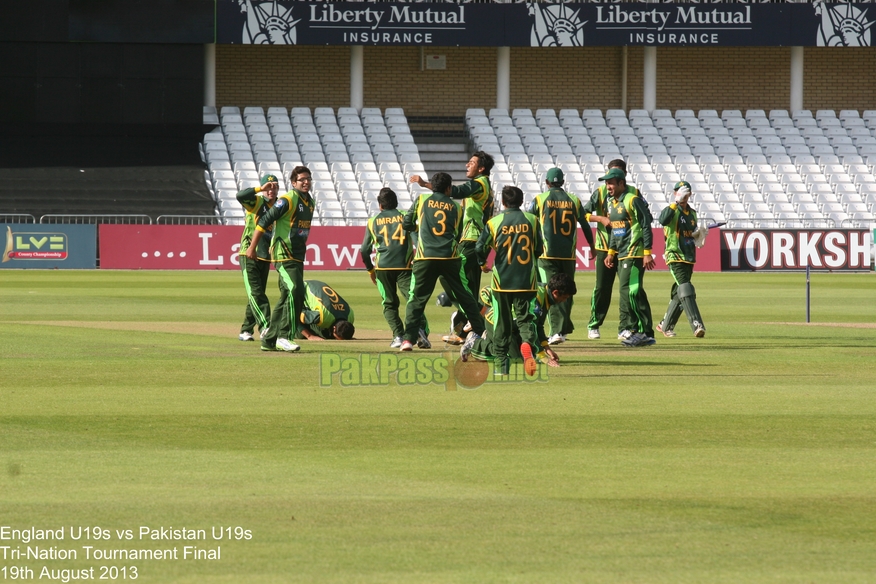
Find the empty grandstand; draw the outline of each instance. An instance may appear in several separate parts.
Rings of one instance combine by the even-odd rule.
[[[765,110],[675,110],[610,110],[540,109],[471,109],[466,110],[465,124],[469,150],[485,150],[497,160],[491,178],[497,193],[505,185],[519,185],[530,198],[542,191],[546,172],[555,165],[565,170],[568,190],[585,195],[595,188],[608,160],[622,157],[628,164],[630,180],[645,193],[655,217],[666,203],[673,184],[682,178],[692,184],[700,213],[714,222],[726,222],[732,227],[783,227],[788,228],[865,227],[876,219],[876,136],[876,111],[832,110],[807,111]],[[243,108],[224,106],[219,112],[205,107],[205,120],[219,121],[218,127],[204,136],[200,154],[207,165],[204,178],[225,223],[240,223],[244,214],[235,198],[237,190],[258,184],[259,175],[270,172],[286,176],[295,165],[306,164],[313,172],[319,225],[361,225],[376,209],[376,194],[384,185],[395,189],[404,208],[421,189],[405,180],[412,174],[426,173],[404,113],[400,108],[362,108],[291,108]]]

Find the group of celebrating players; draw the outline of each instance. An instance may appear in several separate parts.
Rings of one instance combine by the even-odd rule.
[[[512,185],[501,189],[502,212],[494,216],[494,195],[488,178],[494,163],[490,154],[475,151],[467,164],[467,182],[454,186],[448,173],[435,173],[428,182],[416,174],[409,179],[429,191],[418,196],[406,214],[399,210],[396,192],[384,187],[378,195],[380,212],[368,220],[361,252],[362,261],[382,298],[384,315],[393,335],[390,347],[405,351],[431,348],[425,309],[439,280],[444,290],[438,302],[456,307],[445,343],[461,345],[460,356],[494,362],[494,375],[508,375],[511,360],[523,360],[527,372],[535,371],[539,362],[558,367],[560,359],[552,347],[564,342],[574,330],[571,315],[575,285],[578,226],[596,256],[596,280],[591,302],[588,339],[598,339],[609,307],[615,278],[620,281],[619,338],[626,347],[654,345],[654,329],[649,302],[643,286],[644,272],[653,268],[651,214],[639,189],[626,183],[626,166],[623,160],[612,160],[588,202],[564,190],[564,173],[559,167],[547,171],[546,189],[524,209],[524,192]],[[355,331],[352,308],[327,283],[304,280],[303,267],[314,208],[311,172],[300,165],[290,173],[291,191],[278,197],[278,177],[265,174],[259,187],[244,189],[237,196],[246,213],[240,260],[249,301],[239,339],[251,341],[258,326],[262,351],[299,351],[296,339],[351,339]],[[696,211],[689,205],[691,185],[683,180],[675,184],[673,202],[659,214],[666,236],[665,258],[674,279],[669,307],[656,329],[667,337],[675,337],[675,325],[684,311],[696,338],[706,333],[690,281],[696,259],[696,248],[703,245],[707,229],[698,223]],[[274,264],[279,278],[280,297],[272,312],[265,290],[270,265]],[[490,285],[480,288],[481,273],[492,273]],[[403,320],[399,312],[402,296],[407,303]],[[596,223],[596,238],[591,231],[590,222]]]

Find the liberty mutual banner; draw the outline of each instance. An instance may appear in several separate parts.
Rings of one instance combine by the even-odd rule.
[[[217,42],[225,44],[328,45],[383,45],[580,47],[585,46],[821,46],[843,47],[871,46],[871,28],[876,20],[876,6],[869,4],[828,4],[821,2],[801,4],[668,4],[627,2],[606,4],[542,3],[500,4],[325,2],[314,3],[289,0],[217,0]]]

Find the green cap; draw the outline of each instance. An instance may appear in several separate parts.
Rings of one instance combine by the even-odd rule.
[[[607,172],[605,176],[600,177],[599,180],[602,181],[613,179],[625,179],[626,173],[622,169],[618,168],[612,168]]]
[[[563,171],[559,168],[554,167],[548,170],[546,177],[546,181],[551,184],[562,184],[564,181],[564,175]]]
[[[692,191],[692,188],[689,182],[685,181],[679,181],[674,185],[673,190],[676,191],[680,188],[682,187],[686,187],[690,190]]]
[[[277,176],[272,174],[269,174],[262,177],[260,184],[263,186],[267,183],[270,182],[279,182]]]

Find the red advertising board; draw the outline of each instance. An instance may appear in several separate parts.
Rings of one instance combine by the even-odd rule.
[[[100,268],[108,269],[239,269],[238,256],[242,228],[238,226],[124,225],[100,225],[99,230]],[[364,227],[325,227],[312,228],[308,242],[306,267],[316,270],[343,270],[351,268],[364,268],[359,253],[364,234]],[[704,248],[698,251],[697,271],[720,271],[720,241],[717,233],[711,233]],[[657,269],[667,269],[662,257],[664,246],[662,229],[654,229],[654,254],[657,260]],[[586,256],[587,244],[579,235],[578,270],[594,270],[594,259]]]

